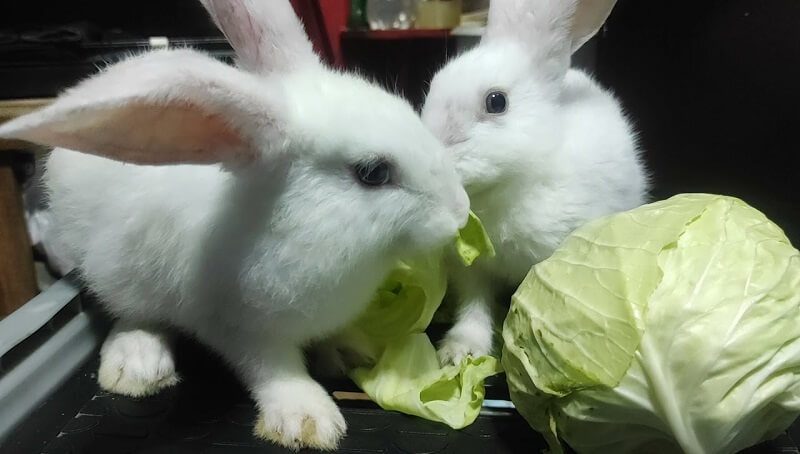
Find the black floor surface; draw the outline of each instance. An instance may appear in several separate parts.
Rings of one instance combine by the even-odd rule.
[[[31,416],[0,449],[1,453],[93,454],[156,453],[262,453],[269,454],[290,452],[254,438],[251,431],[256,417],[254,405],[238,382],[214,356],[191,342],[182,342],[177,349],[177,368],[183,379],[179,385],[154,397],[134,399],[112,395],[99,390],[96,383],[97,357],[88,362]],[[341,406],[348,424],[348,433],[338,452],[358,454],[383,453],[450,453],[454,454],[515,453],[539,453],[546,447],[544,441],[513,411],[500,411],[482,414],[474,424],[461,431],[454,431],[444,425],[380,409],[368,401],[341,401]],[[799,453],[791,439],[786,436],[752,450],[753,454]],[[501,377],[495,377],[487,386],[487,398],[504,398],[508,394]],[[357,391],[351,383],[329,381],[326,385],[330,390]]]
[[[182,341],[177,350],[177,368],[183,379],[179,385],[154,397],[139,399],[126,398],[101,391],[96,384],[97,357],[87,363],[21,426],[0,453],[90,454],[145,453],[286,453],[290,452],[254,438],[251,431],[257,415],[254,405],[240,384],[216,357],[192,343]],[[515,412],[502,411],[480,416],[476,423],[461,431],[454,431],[444,425],[380,409],[368,401],[340,401],[348,426],[348,432],[338,452],[345,453],[500,453],[539,452],[546,444]],[[357,388],[347,382],[326,382],[330,390],[357,392]],[[490,398],[507,395],[501,379],[486,390]]]

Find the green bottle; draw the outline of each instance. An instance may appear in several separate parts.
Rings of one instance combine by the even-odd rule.
[[[353,30],[364,29],[368,27],[366,15],[366,0],[350,0],[350,12],[348,24],[348,27]]]

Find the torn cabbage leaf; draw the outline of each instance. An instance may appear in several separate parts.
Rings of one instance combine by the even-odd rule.
[[[461,365],[440,366],[435,348],[425,333],[416,333],[404,336],[386,345],[376,365],[370,369],[356,369],[351,376],[367,394],[384,408],[444,423],[453,428],[460,429],[469,425],[477,418],[484,399],[484,379],[499,372],[499,362],[495,357],[466,358]]]
[[[493,357],[467,358],[459,365],[440,367],[435,349],[425,332],[443,300],[447,285],[442,252],[399,263],[381,287],[367,310],[350,329],[361,331],[359,337],[371,343],[369,350],[378,352],[376,365],[369,368],[356,368],[349,375],[367,395],[384,409],[397,411],[444,423],[457,430],[470,425],[477,417],[483,402],[485,378],[499,373],[499,360]],[[480,221],[474,214],[470,214],[470,219],[456,241],[456,250],[466,266],[482,255],[494,256],[494,251]]]
[[[471,266],[479,256],[484,255],[491,257],[495,257],[495,250],[479,218],[472,212],[470,212],[468,221],[465,227],[459,231],[455,245],[457,254],[465,266]]]
[[[559,437],[579,453],[734,453],[782,433],[800,413],[800,256],[781,230],[761,213],[735,198],[689,193],[593,222],[575,231],[551,258],[534,267],[515,295],[503,329],[504,347],[502,361],[515,405],[532,426],[545,435],[553,452],[562,453]]]

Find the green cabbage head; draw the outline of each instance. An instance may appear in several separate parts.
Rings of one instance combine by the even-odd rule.
[[[562,452],[561,439],[579,453],[734,453],[782,433],[800,413],[800,256],[781,230],[761,213],[735,198],[689,193],[596,221],[574,232],[551,258],[534,267],[515,295],[503,329],[504,347],[502,359],[515,405],[532,426],[545,435],[553,452]]]

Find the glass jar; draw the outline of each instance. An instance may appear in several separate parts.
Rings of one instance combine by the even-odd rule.
[[[348,27],[351,29],[362,29],[368,27],[368,22],[366,16],[366,8],[367,0],[351,0],[350,5],[350,12],[348,20]]]
[[[374,30],[409,29],[413,27],[416,13],[416,0],[367,0],[366,10],[370,28]]]

